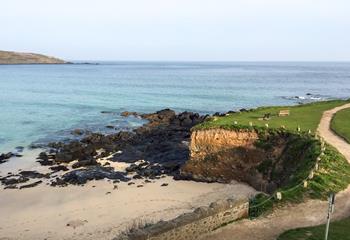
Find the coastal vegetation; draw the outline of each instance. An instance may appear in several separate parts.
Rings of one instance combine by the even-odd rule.
[[[275,107],[263,107],[251,110],[241,110],[240,112],[227,114],[223,116],[217,116],[194,127],[192,131],[202,131],[210,129],[224,129],[239,132],[245,131],[256,132],[259,137],[255,143],[255,147],[267,150],[270,148],[274,149],[278,148],[278,144],[283,138],[276,138],[280,141],[272,141],[273,136],[286,136],[290,134],[294,136],[293,141],[289,140],[284,146],[284,151],[276,162],[271,158],[265,158],[261,155],[262,161],[255,169],[262,173],[264,178],[268,177],[268,182],[278,179],[287,177],[286,181],[281,182],[273,192],[267,192],[259,194],[250,200],[250,217],[254,218],[269,211],[274,207],[281,205],[287,202],[292,202],[296,203],[301,202],[308,198],[326,199],[330,191],[338,192],[346,188],[350,183],[350,166],[345,158],[336,149],[329,145],[325,144],[323,140],[318,138],[316,130],[322,116],[323,112],[342,105],[349,102],[349,100],[335,100],[288,107],[279,106]],[[346,112],[340,115],[341,122],[337,123],[344,127],[344,122],[347,119]],[[293,163],[293,173],[285,171],[275,171],[279,169],[288,169],[289,163]],[[281,111],[288,111],[287,116],[279,116]],[[345,129],[345,128],[338,125],[338,129]],[[294,159],[294,162],[287,159]]]
[[[350,109],[343,109],[345,110],[338,111],[333,118],[331,124],[331,128],[335,133],[343,138],[349,143],[350,143]]]
[[[270,195],[260,194],[251,200],[250,217],[256,217],[271,210],[274,206],[278,206],[287,202],[291,202],[298,203],[303,201],[308,198],[313,198],[325,200],[330,192],[334,192],[336,193],[346,188],[350,183],[350,166],[344,157],[334,148],[328,145],[327,145],[321,159],[318,163],[317,170],[306,163],[303,168],[301,168],[296,173],[295,178],[291,181],[289,185],[281,188],[275,191],[281,193],[283,199],[278,199],[276,194]],[[310,159],[310,163],[312,162],[316,163],[316,160]],[[319,153],[318,146],[314,150]],[[313,176],[309,176],[311,171]],[[307,185],[303,185],[306,181]]]
[[[63,60],[54,57],[46,56],[41,54],[31,53],[14,52],[6,51],[0,51],[0,64],[63,64],[68,63]]]
[[[227,116],[215,117],[210,120],[196,126],[195,125],[195,130],[215,128],[233,129],[250,128],[251,125],[257,129],[261,128],[265,128],[267,123],[269,128],[276,129],[283,127],[287,130],[292,131],[296,131],[299,127],[301,131],[310,131],[315,132],[322,116],[323,112],[350,102],[349,100],[334,100],[332,101],[326,101],[294,106],[285,106],[263,107],[251,110],[245,110],[238,112],[225,115]],[[279,117],[279,112],[284,110],[289,110],[290,114],[287,116]],[[264,120],[264,116],[268,115],[269,117]]]
[[[317,240],[322,239],[324,238],[325,230],[325,225],[320,225],[320,226],[301,228],[296,229],[287,231],[279,236],[277,240],[301,240],[299,239],[308,240]],[[347,218],[342,220],[333,222],[331,224],[329,235],[329,240],[350,240],[350,218]]]

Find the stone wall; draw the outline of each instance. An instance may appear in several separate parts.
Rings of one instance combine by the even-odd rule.
[[[197,239],[204,234],[208,233],[226,224],[248,216],[249,203],[247,199],[236,200],[230,199],[223,200],[213,203],[208,207],[200,207],[190,213],[185,213],[174,219],[169,221],[161,221],[148,227],[131,231],[125,239],[136,240],[191,240]]]

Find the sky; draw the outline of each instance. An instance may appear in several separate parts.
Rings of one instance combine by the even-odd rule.
[[[169,61],[350,61],[350,0],[344,0],[0,0],[0,50],[6,50],[43,53],[69,60],[86,60]]]

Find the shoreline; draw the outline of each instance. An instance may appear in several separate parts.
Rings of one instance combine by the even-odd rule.
[[[130,186],[126,183],[113,184],[107,181],[91,181],[83,186],[69,186],[61,188],[54,188],[43,185],[28,189],[0,191],[0,210],[5,217],[0,219],[0,239],[6,239],[89,239],[111,239],[124,230],[140,221],[155,222],[162,220],[168,220],[199,207],[220,199],[229,197],[233,198],[248,197],[255,194],[255,190],[245,184],[237,183],[228,184],[210,183],[201,183],[189,181],[175,181],[168,176],[150,183],[146,183],[142,180],[134,180],[135,184]],[[144,187],[137,187],[142,183]],[[162,186],[165,182],[168,186]],[[116,184],[118,188],[114,189]]]

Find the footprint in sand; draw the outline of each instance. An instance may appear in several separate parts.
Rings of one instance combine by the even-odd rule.
[[[72,220],[67,223],[66,226],[71,227],[74,229],[78,227],[82,226],[89,221],[85,220],[81,220],[77,219],[79,220]]]

